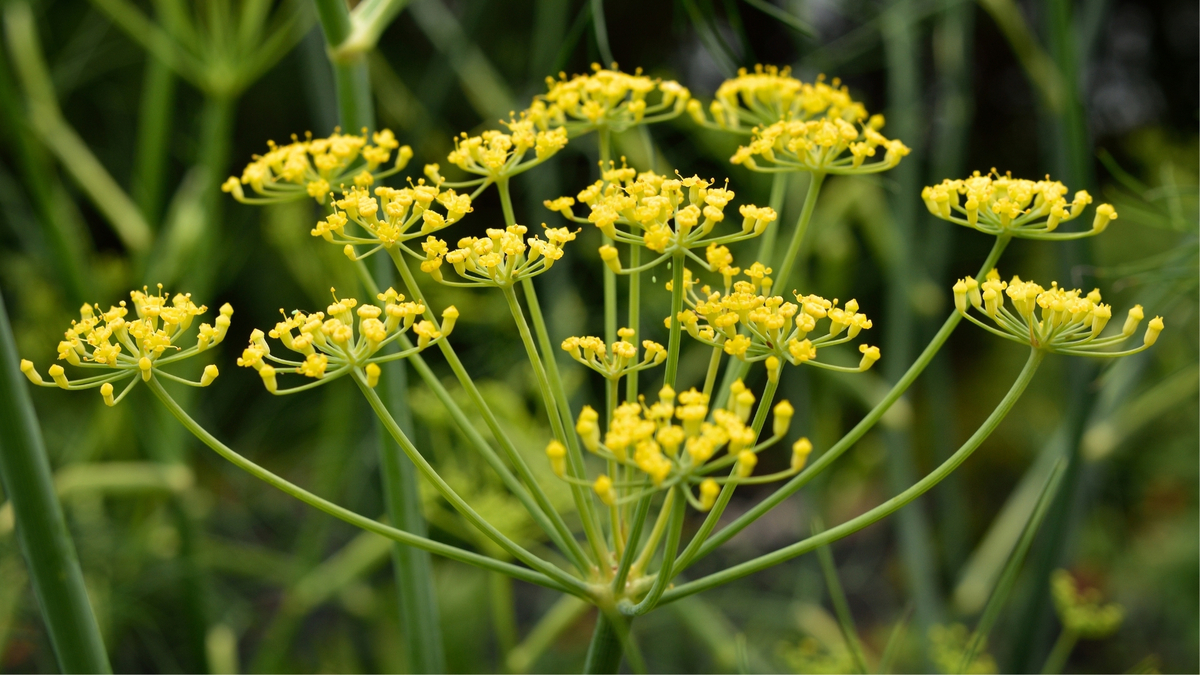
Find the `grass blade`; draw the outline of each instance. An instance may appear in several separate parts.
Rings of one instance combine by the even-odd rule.
[[[830,546],[826,545],[818,549],[818,554],[832,604],[847,646],[855,662],[858,673],[868,673],[866,659],[843,588],[840,582]],[[814,519],[812,525],[813,535],[817,534],[824,530],[822,522],[818,519]]]

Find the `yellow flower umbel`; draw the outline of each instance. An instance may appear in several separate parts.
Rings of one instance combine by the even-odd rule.
[[[697,510],[706,511],[712,507],[722,484],[766,483],[789,477],[803,469],[813,445],[804,437],[795,443],[789,468],[775,473],[753,476],[759,453],[786,437],[794,411],[788,402],[782,401],[773,407],[774,419],[771,436],[760,442],[749,422],[756,398],[739,380],[732,385],[728,408],[710,410],[708,396],[694,389],[679,393],[666,386],[660,391],[656,403],[624,403],[617,407],[602,439],[597,411],[585,406],[579,415],[575,429],[586,449],[603,458],[641,473],[650,478],[651,490],[663,490],[679,484],[687,486],[686,497]],[[644,479],[622,482],[590,482],[565,476],[555,471],[566,480],[594,487],[602,501],[610,505],[629,503],[647,494]],[[552,466],[561,453],[553,441],[546,451]],[[723,469],[730,475],[716,479],[709,475]],[[699,498],[692,494],[692,486],[699,488]]]
[[[569,78],[562,72],[558,79],[547,77],[547,93],[537,96],[527,112],[528,117],[541,129],[564,128],[572,138],[602,128],[618,133],[640,124],[648,124],[674,118],[683,112],[690,98],[690,92],[677,82],[660,80],[642,75],[640,68],[632,74],[602,68],[597,64],[593,64],[591,74],[581,74]],[[651,100],[657,91],[657,102]]]
[[[309,133],[302,142],[293,135],[293,143],[281,146],[269,141],[269,151],[264,155],[256,155],[243,171],[241,178],[231,177],[222,185],[222,190],[232,194],[239,202],[263,204],[312,198],[322,205],[332,190],[350,186],[366,189],[379,180],[403,169],[413,154],[409,146],[400,147],[392,132],[386,129],[372,134],[369,143],[365,128],[362,135],[344,134],[337,130],[327,138],[313,139]],[[396,161],[391,168],[379,170],[397,149]],[[246,197],[242,185],[247,185],[261,197]]]
[[[616,381],[628,373],[640,371],[661,364],[667,357],[666,349],[660,344],[647,339],[642,342],[645,353],[641,362],[637,360],[637,347],[627,340],[634,337],[634,331],[629,328],[620,328],[617,333],[621,339],[607,346],[601,338],[591,336],[570,337],[562,342],[561,347],[577,361],[596,371],[611,381]]]
[[[467,237],[459,240],[457,249],[450,250],[445,241],[430,236],[421,244],[426,254],[420,268],[440,283],[451,286],[470,287],[510,287],[518,281],[540,275],[551,268],[562,256],[564,244],[575,239],[576,233],[566,228],[549,228],[544,226],[547,240],[536,237],[524,238],[527,228],[522,225],[513,225],[505,229],[488,228],[485,238]],[[464,281],[450,281],[443,276],[443,263],[449,263]]]
[[[455,149],[448,156],[448,161],[466,172],[484,177],[484,182],[497,182],[522,173],[540,164],[565,147],[568,141],[568,134],[565,128],[548,130],[535,128],[535,123],[525,112],[520,117],[504,123],[509,133],[496,130],[487,130],[476,136],[471,136],[465,133],[454,139]],[[437,182],[439,178],[437,165],[428,165],[425,173]],[[527,157],[531,150],[535,153],[531,159]]]
[[[1108,351],[1132,337],[1144,316],[1142,306],[1136,305],[1130,310],[1120,331],[1107,337],[1101,337],[1112,315],[1111,307],[1101,302],[1101,294],[1097,288],[1085,295],[1081,290],[1060,289],[1054,281],[1049,289],[1014,276],[1010,282],[1002,281],[997,270],[993,269],[981,285],[972,278],[960,279],[953,287],[956,308],[966,318],[988,331],[1010,340],[1060,354],[1100,357],[1120,357],[1143,351],[1155,343],[1164,325],[1161,317],[1155,317],[1149,323],[1141,346],[1123,351]],[[995,328],[976,318],[970,311],[971,307],[990,318]],[[1012,311],[1004,304],[1006,294],[1012,303]]]
[[[249,345],[236,363],[240,366],[256,369],[270,393],[283,395],[312,388],[345,375],[356,369],[360,371],[369,386],[376,387],[381,373],[379,364],[408,357],[444,340],[452,331],[459,314],[455,307],[449,306],[443,311],[441,331],[429,320],[416,320],[425,313],[425,306],[418,302],[405,302],[405,297],[390,287],[386,292],[376,295],[381,304],[360,304],[353,298],[335,299],[326,311],[309,314],[296,310],[267,333],[257,329],[252,332]],[[410,331],[416,336],[416,346],[396,352],[378,354],[380,350]],[[301,374],[316,381],[288,389],[279,389],[277,377],[285,373]],[[291,352],[304,360],[278,358],[273,354],[266,340],[268,336],[279,341]]]
[[[1069,189],[1060,182],[1049,180],[1035,181],[1013,178],[1009,172],[1002,176],[993,169],[987,176],[977,171],[969,178],[961,180],[945,180],[939,185],[924,187],[922,197],[929,211],[936,217],[996,236],[1004,234],[1020,238],[1044,240],[1071,240],[1100,234],[1117,215],[1111,204],[1101,204],[1096,209],[1090,230],[1070,233],[1054,232],[1060,224],[1078,218],[1093,199],[1086,191],[1078,191],[1069,203],[1065,197]]]
[[[719,270],[724,278],[724,288],[721,292],[706,285],[696,289],[689,270],[685,270],[685,308],[678,316],[681,325],[693,338],[746,362],[768,361],[768,377],[777,377],[780,366],[786,361],[795,365],[804,364],[842,372],[860,372],[869,369],[880,356],[878,348],[860,344],[861,359],[858,368],[833,365],[816,360],[818,350],[852,341],[864,329],[870,329],[873,325],[866,315],[858,312],[858,303],[852,299],[839,308],[837,299],[831,301],[819,296],[795,294],[796,303],[785,302],[783,297],[771,295],[770,269],[757,262],[744,271],[729,264],[732,260],[727,251],[709,250],[710,260],[725,263]],[[829,325],[818,334],[818,322],[828,319]],[[739,274],[749,277],[751,281],[733,280]]]
[[[685,253],[704,264],[690,249],[719,246],[760,236],[777,217],[774,209],[747,204],[738,208],[742,217],[741,232],[711,237],[717,224],[725,221],[725,209],[736,194],[726,187],[712,187],[713,183],[695,176],[680,179],[667,177],[651,172],[637,173],[635,169],[610,167],[600,180],[581,191],[576,197],[592,210],[586,218],[576,217],[572,209],[576,200],[568,196],[545,202],[545,206],[576,222],[594,224],[605,236],[618,242],[646,248],[659,255],[654,260],[635,268],[623,269],[616,248],[610,245],[601,246],[600,254],[606,265],[615,272],[624,274],[648,270],[676,253]]]
[[[98,388],[106,404],[112,406],[124,398],[139,380],[147,381],[156,376],[194,386],[208,386],[219,375],[216,365],[207,365],[198,383],[161,371],[162,366],[189,358],[223,341],[227,334],[233,309],[229,304],[223,304],[213,326],[205,322],[199,326],[194,345],[183,349],[177,345],[197,316],[206,313],[207,307],[193,304],[190,294],[165,295],[160,284],[156,294],[150,294],[147,289],[130,293],[137,318],[128,318],[127,302],[123,301],[102,314],[91,304],[82,305],[79,321],[74,321],[58,346],[58,359],[77,367],[102,370],[102,374],[91,377],[69,380],[62,365],[54,364],[48,370],[53,383],[45,382],[29,360],[21,360],[20,368],[31,382],[40,386],[55,386],[70,390]],[[114,398],[114,384],[126,379],[131,380]]]
[[[874,115],[868,120],[857,124],[838,117],[807,120],[784,120],[756,129],[748,145],[741,146],[731,158],[730,162],[758,172],[779,173],[806,171],[824,174],[851,175],[878,173],[894,168],[910,150],[899,140],[885,138],[878,130],[885,124],[882,115]]]
[[[428,185],[422,178],[417,184],[404,188],[377,187],[373,198],[367,188],[350,188],[343,197],[333,202],[333,213],[318,223],[311,233],[333,243],[343,245],[343,252],[352,260],[360,260],[382,249],[392,252],[401,250],[418,259],[425,257],[404,244],[408,241],[437,232],[454,223],[473,210],[470,197],[450,189],[443,190],[435,185]],[[434,201],[445,210],[445,215],[433,209]],[[373,247],[360,254],[355,246]],[[348,231],[347,225],[354,225]]]
[[[822,74],[815,84],[804,83],[790,75],[790,68],[759,64],[752,72],[740,68],[737,77],[726,80],[719,87],[709,109],[712,121],[705,116],[701,103],[694,99],[687,103],[688,112],[697,123],[707,127],[732,132],[751,133],[754,127],[765,126],[784,120],[809,120],[822,117],[854,122],[867,118],[866,107],[852,99],[847,88],[836,78],[830,83],[826,83]]]

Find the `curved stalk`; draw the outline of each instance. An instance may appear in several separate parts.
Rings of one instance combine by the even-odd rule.
[[[368,518],[311,493],[262,467],[226,446],[189,416],[162,387],[154,377],[146,385],[174,417],[198,439],[228,461],[256,478],[305,503],[359,528],[426,551],[485,569],[504,573],[518,579],[581,597],[587,596],[577,583],[566,585],[539,572],[415,535]]]
[[[931,489],[968,459],[981,444],[997,427],[1020,397],[1036,372],[1045,354],[1043,350],[1032,349],[1028,360],[1006,395],[975,433],[947,460],[924,478],[899,494],[865,513],[842,524],[797,543],[675,588],[664,594],[662,603],[670,602],[726,583],[778,564],[848,536],[890,515]]]

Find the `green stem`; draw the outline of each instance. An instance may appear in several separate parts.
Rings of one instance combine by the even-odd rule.
[[[168,140],[172,125],[174,109],[175,76],[171,68],[151,54],[147,54],[144,81],[138,123],[138,135],[131,190],[133,198],[152,227],[158,221],[162,206],[169,146]]]
[[[563,594],[541,618],[529,633],[523,642],[509,652],[506,664],[509,671],[515,673],[530,672],[537,660],[553,643],[562,632],[571,626],[590,605],[576,597]]]
[[[610,344],[617,339],[617,299],[616,276],[614,272],[605,265],[602,271],[604,302],[604,316],[605,342]],[[611,161],[611,131],[605,126],[600,126],[597,130],[597,138],[600,161],[599,165],[601,174],[608,169]],[[614,240],[602,235],[602,245],[612,245]]]
[[[460,384],[465,390],[490,431],[500,444],[502,449],[533,497],[544,516],[549,517],[558,535],[556,542],[575,561],[581,572],[593,567],[587,563],[587,554],[574,538],[570,530],[531,471],[522,454],[518,452],[448,341],[444,340],[439,343],[439,347]],[[423,318],[441,326],[406,263],[396,250],[388,250],[410,296],[427,307]],[[463,428],[465,433],[474,433],[468,421]],[[428,381],[434,378],[431,372]],[[463,415],[460,425],[466,420]],[[515,492],[519,497],[522,492]]]
[[[476,528],[486,535],[510,555],[562,584],[580,591],[586,591],[586,586],[583,582],[526,550],[499,531],[478,513],[459,495],[453,490],[420,453],[403,432],[375,391],[366,384],[365,376],[356,370],[353,375],[355,381],[389,434],[393,437],[408,457],[446,500]]]
[[[648,612],[656,607],[674,578],[674,568],[682,531],[683,522],[688,502],[682,492],[686,487],[676,486],[670,494],[675,498],[670,507],[670,519],[665,541],[661,565],[651,589],[643,599],[635,605],[626,599],[620,601],[619,608],[624,616],[638,616]],[[664,512],[668,507],[664,502]]]
[[[845,593],[837,574],[836,566],[830,546],[824,546],[818,549],[818,555],[825,578],[828,592],[832,603],[847,646],[855,662],[856,672],[861,673],[869,673],[866,658],[857,632]],[[814,534],[820,533],[824,528],[819,519],[814,519],[813,528]]]
[[[517,630],[512,581],[508,576],[497,573],[491,573],[488,578],[490,607],[493,627],[496,638],[496,643],[500,663],[506,663],[509,655],[515,647],[517,642]],[[438,672],[446,672],[444,668]]]
[[[0,450],[0,480],[14,512],[17,536],[60,668],[67,673],[112,673],[92,607],[89,602],[81,568],[55,490],[50,468],[35,411],[22,374],[18,368],[19,359],[2,297],[0,297]]]
[[[546,371],[515,293],[512,287],[504,287],[503,292],[518,329],[532,367],[539,387],[554,436],[569,447],[578,442],[573,435],[568,437],[547,377]],[[587,538],[600,565],[600,570],[603,574],[609,569],[607,548],[596,520],[595,511],[590,492],[581,486],[572,483],[571,487]],[[586,478],[581,457],[575,457],[578,453],[570,452],[568,466],[573,478]]]
[[[618,673],[623,652],[620,641],[612,619],[603,611],[598,611],[596,623],[584,663],[583,673],[596,674],[602,673],[613,674]]]
[[[825,173],[815,172],[811,176],[801,214],[798,219],[787,248],[783,259],[775,273],[775,288],[781,293],[785,295],[790,289],[789,285],[792,272],[802,245],[825,177]]]
[[[683,307],[684,291],[684,283],[685,255],[682,251],[676,251],[672,257],[672,298],[669,335],[668,354],[664,378],[664,386],[675,387],[681,344],[681,323],[678,316]]]
[[[772,174],[772,181],[769,201],[769,205],[776,213],[781,219],[783,202],[786,196],[788,180],[791,174],[781,172]],[[779,233],[778,223],[775,227],[767,227],[766,231],[759,237],[759,247],[756,259],[767,266],[773,256],[775,244]]]
[[[703,394],[711,400],[712,391],[723,353],[723,349],[719,346],[713,348],[703,387]]]
[[[575,595],[584,595],[577,581],[568,586],[539,572],[415,535],[384,524],[353,512],[307,491],[258,465],[234,451],[213,436],[190,417],[170,396],[156,379],[152,378],[147,385],[159,400],[188,431],[228,461],[256,478],[309,505],[359,528],[445,557],[489,570],[502,572],[521,580]]]
[[[634,345],[639,345],[642,338],[640,331],[640,312],[641,272],[634,272],[629,275],[628,302],[628,318],[627,327],[634,331]],[[639,372],[635,370],[626,375],[627,382],[626,401],[632,403],[637,402],[638,392]],[[640,264],[641,246],[630,246],[630,268],[637,268]]]
[[[374,112],[367,61],[364,54],[359,52],[331,62],[334,72],[340,122],[347,133],[354,133],[363,128],[370,130],[375,128]],[[348,4],[343,0],[314,0],[329,50],[335,50],[351,35],[352,27]]]
[[[1078,639],[1078,634],[1068,628],[1064,627],[1053,647],[1041,671],[1044,675],[1062,673],[1069,657]]]
[[[963,463],[996,428],[1020,397],[1031,380],[1045,355],[1042,350],[1032,349],[1029,358],[1009,391],[985,421],[954,455],[925,477],[901,493],[863,514],[831,529],[797,543],[672,589],[663,596],[662,603],[673,601],[723,584],[783,562],[850,535],[890,515],[928,491]]]
[[[916,360],[876,406],[840,440],[805,470],[719,532],[703,545],[695,558],[703,557],[722,544],[794,493],[831,464],[872,428],[912,384],[937,353],[961,320],[961,314],[953,311]],[[993,268],[1009,241],[1009,237],[999,237],[976,277],[981,281],[988,270]]]

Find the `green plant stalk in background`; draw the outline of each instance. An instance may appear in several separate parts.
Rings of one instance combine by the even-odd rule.
[[[83,575],[54,486],[37,418],[18,364],[19,358],[3,300],[0,296],[0,478],[14,513],[18,539],[27,564],[27,568],[60,668],[67,673],[112,673],[111,668],[84,582]]]
[[[416,672],[433,673],[445,671],[445,649],[439,625],[439,613],[433,577],[432,560],[427,552],[397,544],[392,552],[399,597],[400,614],[405,637],[410,668]],[[347,132],[352,133],[359,129],[374,129],[375,123],[369,71],[365,53],[360,51],[333,57],[333,52],[350,38],[353,28],[349,8],[344,0],[314,0],[331,56],[340,120]],[[415,469],[396,444],[381,435],[377,440],[381,456],[381,473],[389,515],[397,526],[420,536],[426,536],[427,526],[420,507]],[[411,432],[411,413],[407,402],[408,389],[404,362],[396,361],[384,365],[383,393],[390,407]]]

